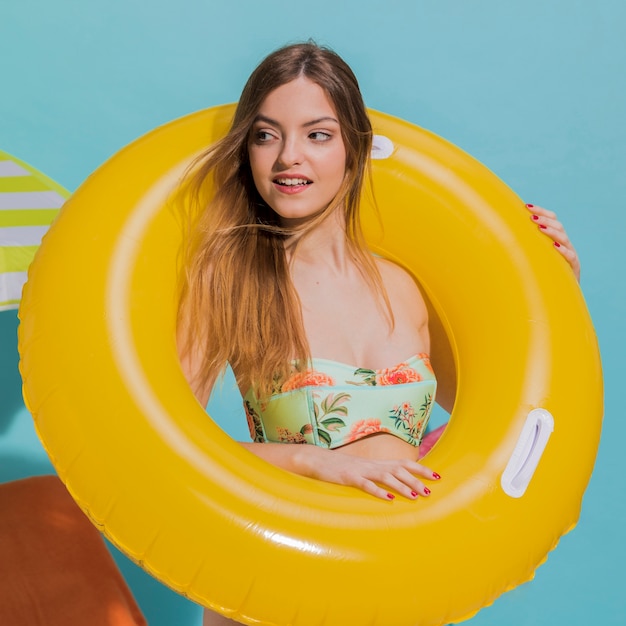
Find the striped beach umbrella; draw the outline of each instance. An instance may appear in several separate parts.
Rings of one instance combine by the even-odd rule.
[[[69,192],[49,178],[23,162],[0,150],[0,311],[18,308],[23,285],[25,281],[28,267],[31,262],[43,236],[54,219],[62,205],[69,196]]]

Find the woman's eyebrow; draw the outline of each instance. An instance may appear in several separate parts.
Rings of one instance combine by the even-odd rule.
[[[279,127],[281,125],[277,121],[270,118],[260,114],[255,117],[255,118],[253,122],[254,123],[262,122],[271,125]]]
[[[325,116],[310,121],[303,124],[303,127],[308,127],[316,125],[320,123],[329,121],[334,123],[339,124],[338,120],[331,116]],[[255,117],[254,122],[255,123],[261,122],[278,127],[281,127],[281,124],[277,121],[273,119],[260,114]]]
[[[318,124],[324,122],[330,121],[339,124],[338,120],[330,116],[326,116],[311,121],[304,124],[302,125],[305,127],[313,126]]]

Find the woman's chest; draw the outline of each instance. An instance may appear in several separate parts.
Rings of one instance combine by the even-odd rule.
[[[358,363],[375,368],[400,361],[413,354],[429,351],[420,330],[426,322],[400,304],[391,302],[390,311],[382,298],[378,298],[371,290],[347,286],[343,288],[330,287],[310,290],[300,295],[304,328],[312,355],[341,362]]]

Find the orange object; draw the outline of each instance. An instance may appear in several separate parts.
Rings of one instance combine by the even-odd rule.
[[[147,623],[105,545],[100,534],[72,499],[57,476],[38,476],[0,485],[0,624],[8,626],[147,626]]]

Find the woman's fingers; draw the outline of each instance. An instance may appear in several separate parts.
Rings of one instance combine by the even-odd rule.
[[[362,484],[355,484],[354,486],[359,488],[365,492],[378,498],[388,501],[393,501],[395,498],[395,494],[391,493],[388,489],[382,487],[375,482],[371,481],[372,480],[363,479]]]
[[[413,460],[407,459],[400,460],[390,459],[384,460],[359,457],[337,450],[327,450],[312,446],[298,446],[298,460],[295,464],[296,473],[329,482],[357,488],[380,499],[391,501],[398,495],[411,499],[430,495],[430,489],[423,481],[436,481],[441,477],[431,469]],[[281,443],[274,445],[284,447]]]
[[[430,489],[412,473],[402,466],[390,479],[388,483],[390,487],[405,497],[411,499],[421,496],[426,496],[430,495]],[[431,477],[433,472],[428,472]]]
[[[557,218],[555,213],[537,205],[527,204],[526,206],[531,213],[531,218],[537,225],[541,232],[551,239],[556,250],[568,261],[577,280],[580,281],[580,262],[577,253],[568,236],[562,224]]]
[[[430,488],[417,476],[436,481],[440,476],[430,469],[410,460],[398,461],[377,461],[356,459],[353,457],[350,469],[344,475],[344,484],[350,484],[378,498],[391,501],[395,498],[396,494],[403,496],[409,499],[415,499],[421,496],[425,497],[431,494]]]
[[[577,255],[574,249],[568,246],[560,245],[558,241],[555,241],[555,246],[559,252],[563,255],[570,264],[574,273],[576,277],[577,281],[580,281],[580,263]]]

